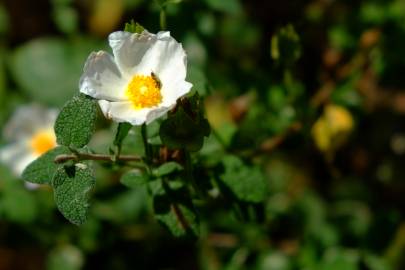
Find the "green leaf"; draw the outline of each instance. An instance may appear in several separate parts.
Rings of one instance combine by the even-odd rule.
[[[70,147],[80,148],[86,145],[90,140],[93,133],[94,133],[97,113],[97,105],[95,100],[83,94],[79,94],[65,104],[57,118],[54,126],[58,144]]]
[[[177,237],[190,236],[197,236],[199,233],[199,229],[197,217],[193,208],[189,205],[182,203],[175,202],[171,202],[167,197],[155,197],[154,204],[155,216],[157,220],[167,227],[172,234]]]
[[[264,176],[261,171],[259,167],[249,167],[243,163],[243,161],[235,156],[229,155],[224,157],[223,162],[224,167],[226,171],[219,177],[225,185],[233,194],[237,198],[242,201],[254,203],[260,202],[264,200],[267,193],[267,187]]]
[[[138,170],[131,170],[123,175],[120,180],[121,183],[126,186],[130,188],[138,188],[144,185],[148,182],[148,175]]]
[[[144,30],[145,30],[143,26],[133,20],[132,19],[130,23],[126,23],[125,26],[124,31],[128,32],[141,34]]]
[[[118,149],[118,155],[121,151],[122,143],[128,134],[130,130],[132,127],[132,125],[128,123],[119,123],[117,130],[117,132],[113,143]]]
[[[74,224],[79,225],[83,224],[86,221],[88,212],[89,205],[88,201],[89,193],[95,186],[95,180],[90,169],[83,163],[79,163],[71,167],[62,167],[58,169],[52,181],[52,185],[54,189],[54,193],[55,201],[59,210],[64,216],[67,219]]]
[[[156,219],[170,231],[175,237],[183,237],[187,236],[196,237],[199,233],[199,222],[193,206],[190,200],[186,197],[187,191],[186,189],[179,189],[175,191],[171,190],[168,190],[168,187],[164,188],[162,184],[162,180],[158,179],[151,183],[151,189],[154,196],[153,205]]]
[[[166,163],[153,170],[153,174],[158,177],[164,176],[172,173],[176,171],[179,171],[183,169],[183,167],[179,164],[177,162],[171,161]]]
[[[99,43],[93,40],[76,37],[68,41],[63,39],[53,38],[41,38],[28,42],[17,48],[11,56],[10,67],[11,73],[20,89],[33,100],[42,103],[57,106],[61,106],[75,94],[84,63],[90,52],[102,48]]]
[[[185,113],[184,109],[180,107],[174,115],[166,119],[161,125],[159,133],[162,141],[165,145],[172,149],[185,149],[189,151],[197,151],[201,149],[204,141],[204,136],[210,133],[210,128],[207,119],[199,119],[199,122],[193,120],[190,116]]]
[[[22,174],[22,179],[29,182],[39,184],[51,184],[52,179],[56,171],[60,165],[56,164],[54,161],[55,157],[62,154],[69,154],[70,152],[67,147],[60,146],[55,148],[48,151],[38,158],[29,164],[24,170]]]

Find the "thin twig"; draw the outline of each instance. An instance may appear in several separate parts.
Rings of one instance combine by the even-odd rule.
[[[114,157],[116,161],[142,161],[142,158],[138,156],[132,155],[122,155],[115,157],[113,155],[97,154],[81,153],[77,153],[75,154],[64,154],[56,156],[54,160],[54,162],[58,164],[63,163],[70,160],[78,161],[87,160],[94,160],[105,161],[114,162]]]

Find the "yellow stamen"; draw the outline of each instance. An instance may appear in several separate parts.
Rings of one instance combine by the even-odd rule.
[[[139,75],[135,75],[130,82],[127,87],[125,93],[128,98],[133,104],[136,109],[148,108],[153,107],[161,103],[162,99],[160,89],[160,85],[159,81],[155,77],[153,73],[151,76]]]
[[[53,148],[56,146],[56,139],[54,134],[52,130],[42,130],[33,135],[32,139],[31,137],[30,144],[32,150],[36,155],[40,155]]]

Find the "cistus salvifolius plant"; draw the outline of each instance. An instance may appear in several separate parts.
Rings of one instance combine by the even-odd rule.
[[[123,184],[132,188],[145,188],[151,196],[155,217],[176,236],[197,236],[199,231],[197,213],[193,201],[213,199],[217,184],[206,185],[195,173],[193,167],[198,157],[198,151],[203,147],[204,139],[209,136],[211,129],[204,113],[202,100],[196,91],[191,91],[193,85],[186,81],[187,65],[186,53],[181,45],[166,30],[155,34],[150,33],[141,26],[133,22],[126,25],[125,30],[109,34],[109,44],[112,49],[112,55],[104,51],[91,53],[84,66],[84,70],[79,82],[80,93],[67,102],[60,112],[54,124],[57,146],[46,152],[28,166],[23,173],[23,179],[34,184],[50,184],[54,190],[54,198],[60,212],[72,223],[80,225],[86,221],[90,204],[90,196],[96,182],[92,166],[93,161],[106,162],[129,169],[122,175],[121,180]],[[230,155],[224,158],[225,172],[220,181],[243,200],[254,202],[260,201],[264,190],[260,169],[245,170],[242,160]],[[115,137],[108,153],[96,153],[88,146],[96,127],[98,107],[106,118],[118,123]],[[143,147],[143,155],[122,154],[123,142],[127,136],[133,136],[137,132]],[[153,133],[148,127],[152,122],[155,126]],[[252,183],[247,182],[252,177]]]

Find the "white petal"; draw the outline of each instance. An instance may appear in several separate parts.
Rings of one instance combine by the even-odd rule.
[[[52,129],[58,113],[58,111],[54,109],[46,109],[36,104],[31,104],[29,105],[21,106],[14,112],[11,118],[7,123],[3,130],[3,133],[6,140],[10,141],[14,141],[23,140],[30,137],[34,134],[39,130],[48,129]]]
[[[80,78],[79,87],[81,92],[94,98],[115,101],[125,100],[124,92],[126,85],[128,82],[122,75],[114,61],[111,55],[103,51],[91,53],[86,62],[84,68],[84,72]]]
[[[149,123],[166,113],[170,108],[166,107],[158,107],[139,109],[140,110],[134,109],[132,102],[111,102],[103,100],[99,100],[99,104],[102,111],[107,118],[111,119],[117,122],[127,122],[133,125],[141,125],[144,123]]]
[[[158,76],[162,83],[166,83],[170,81],[182,81],[186,79],[187,59],[186,54],[181,44],[177,42],[174,38],[170,36],[169,32],[158,32],[158,41],[155,46],[155,51],[159,49],[159,61],[157,66],[153,70]]]
[[[119,32],[114,32],[109,35],[109,43],[111,48],[112,48],[115,60],[121,72],[126,76],[130,78],[136,74],[140,74],[140,69],[136,70],[135,67],[138,67],[140,64],[147,51],[153,46],[157,39],[155,35],[145,31],[141,34],[118,31]],[[152,71],[148,71],[149,73]]]
[[[177,42],[174,38],[170,36],[170,32],[160,32],[156,35],[145,31],[141,34],[135,34],[120,31],[110,34],[109,39],[109,43],[113,51],[115,60],[121,72],[130,79],[137,74],[149,75],[153,72],[158,75],[159,79],[164,83],[168,81],[175,81],[184,80],[186,76],[186,54],[181,44]]]
[[[177,99],[178,99],[183,96],[189,92],[192,86],[192,84],[186,81],[181,81],[179,82],[173,82],[175,83],[170,82],[169,84],[162,84],[161,95],[162,93],[163,100],[161,106],[170,107],[176,104]]]
[[[26,142],[21,141],[16,143],[8,145],[1,149],[0,150],[0,161],[7,166],[18,176],[20,176],[25,167],[32,161],[35,159],[35,156],[31,154],[31,150],[27,146]]]
[[[148,75],[153,71],[159,78],[163,84],[173,81],[185,80],[186,74],[186,54],[181,44],[176,41],[173,37],[171,37],[169,32],[159,32],[155,37],[155,41],[145,53],[139,64],[132,69],[132,74],[143,74]]]

